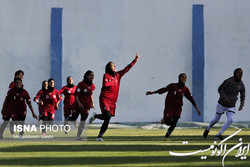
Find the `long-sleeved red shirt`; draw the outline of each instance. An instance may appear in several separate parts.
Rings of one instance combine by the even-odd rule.
[[[103,79],[103,85],[101,91],[100,97],[100,101],[108,103],[116,103],[118,98],[120,83],[120,81],[124,74],[128,72],[134,65],[137,61],[138,60],[133,60],[130,64],[126,66],[123,70],[116,72],[114,76],[109,75],[111,74],[106,73],[104,74]]]
[[[188,88],[185,85],[181,90],[179,87],[177,83],[172,83],[167,86],[156,91],[157,93],[162,94],[168,91],[168,93],[165,100],[165,106],[174,105],[179,105],[181,108],[183,105],[183,96],[185,96],[195,107],[196,105],[196,104]]]
[[[84,108],[85,107],[89,109],[90,108],[92,103],[91,97],[93,94],[94,89],[95,91],[95,86],[94,84],[90,85],[89,85],[83,81],[79,83],[78,84],[75,92],[75,96],[79,96],[78,97],[80,101]]]
[[[31,104],[31,100],[28,92],[24,89],[20,92],[16,92],[18,91],[14,88],[13,88],[9,90],[6,97],[7,103],[11,103],[13,106],[10,107],[12,108],[6,108],[7,111],[9,111],[11,110],[12,115],[13,114],[18,112],[27,114],[26,113],[26,104]],[[9,107],[9,105],[6,106]]]

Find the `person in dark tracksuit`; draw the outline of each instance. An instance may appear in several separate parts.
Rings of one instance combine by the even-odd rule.
[[[223,140],[222,134],[226,131],[232,122],[233,122],[235,113],[235,106],[236,102],[238,99],[238,95],[240,92],[240,105],[238,110],[240,111],[242,110],[244,106],[245,96],[245,87],[243,81],[241,80],[243,75],[243,70],[240,68],[238,68],[234,70],[234,75],[231,77],[227,79],[219,86],[218,91],[220,95],[218,102],[214,119],[210,122],[209,126],[204,130],[203,137],[207,138],[209,132],[212,127],[220,120],[221,116],[222,115],[226,112],[227,117],[227,121],[226,122],[222,127],[218,134],[214,138],[218,140]]]

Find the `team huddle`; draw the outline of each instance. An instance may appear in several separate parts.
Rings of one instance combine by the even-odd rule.
[[[9,89],[1,110],[3,122],[0,128],[0,139],[3,139],[3,133],[9,122],[11,135],[14,133],[13,128],[14,125],[24,125],[27,112],[27,104],[31,111],[34,119],[38,119],[39,123],[45,125],[52,124],[55,117],[55,110],[59,109],[58,105],[62,99],[63,99],[64,109],[64,125],[68,125],[69,121],[73,122],[77,127],[77,120],[80,115],[80,122],[76,136],[76,140],[82,140],[81,135],[84,129],[86,120],[87,119],[91,108],[95,108],[93,97],[93,91],[95,90],[95,86],[93,82],[94,78],[94,72],[89,70],[84,74],[83,79],[76,87],[73,83],[73,77],[69,76],[67,79],[67,84],[59,90],[54,89],[55,82],[53,78],[51,78],[47,81],[43,81],[41,90],[39,90],[33,101],[38,104],[39,113],[38,117],[35,113],[31,103],[31,99],[29,94],[24,88],[22,81],[24,75],[23,71],[20,70],[15,73],[14,80],[10,85]],[[106,65],[103,79],[101,92],[99,98],[99,103],[101,114],[93,113],[89,120],[90,125],[95,119],[103,120],[103,122],[98,135],[95,141],[103,141],[102,137],[108,128],[111,117],[115,116],[116,107],[119,91],[121,78],[133,67],[140,57],[137,52],[136,55],[132,62],[126,66],[123,70],[117,71],[114,63],[110,62]],[[222,114],[226,112],[228,119],[222,128],[222,129],[215,137],[216,139],[223,140],[222,134],[230,125],[233,121],[238,93],[240,93],[241,103],[239,110],[243,109],[245,97],[245,88],[241,79],[243,74],[243,70],[239,68],[234,71],[234,76],[223,82],[219,89],[220,98],[218,102],[216,114],[214,118],[204,132],[202,137],[207,138],[209,131],[219,120]],[[153,91],[147,91],[145,95],[149,95],[157,93],[161,94],[168,92],[166,97],[163,117],[160,122],[169,126],[165,136],[166,141],[175,129],[177,123],[181,116],[184,96],[191,102],[196,109],[199,116],[202,115],[196,104],[189,90],[185,85],[188,76],[184,73],[181,73],[178,78],[179,79],[178,83],[172,83],[163,88]],[[42,136],[46,136],[46,128],[42,130]],[[24,132],[18,132],[21,140]],[[61,97],[62,93],[64,95],[64,99]],[[67,130],[65,132],[67,135]]]

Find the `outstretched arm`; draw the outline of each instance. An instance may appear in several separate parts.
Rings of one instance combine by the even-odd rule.
[[[162,94],[170,90],[172,85],[173,84],[170,84],[165,87],[159,89],[155,91],[147,91],[146,94],[147,95],[157,94],[156,93]]]
[[[157,91],[148,91],[147,90],[146,95],[150,95],[158,93]]]
[[[140,57],[138,53],[139,52],[137,52],[135,57],[133,61],[122,70],[117,72],[119,73],[121,77],[131,69],[138,60]]]

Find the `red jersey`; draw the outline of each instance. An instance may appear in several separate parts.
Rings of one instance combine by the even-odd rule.
[[[61,100],[61,98],[60,94],[58,90],[54,89],[54,90],[50,92],[46,91],[45,91],[41,94],[40,98],[43,102],[43,108],[50,112],[54,114],[55,110],[54,111],[57,102]]]
[[[172,105],[177,105],[181,107],[182,105],[183,107],[183,96],[185,96],[194,106],[196,105],[194,100],[188,88],[185,85],[182,89],[180,88],[179,87],[177,83],[172,83],[167,86],[168,87],[162,88],[156,91],[157,93],[162,94],[168,91],[168,93],[165,100],[165,106]]]
[[[99,96],[101,102],[108,103],[116,103],[117,101],[118,95],[119,93],[120,81],[124,74],[128,72],[134,65],[137,61],[138,60],[133,60],[130,64],[126,66],[123,70],[116,72],[114,76],[109,75],[111,74],[106,73],[104,74],[103,79],[103,85],[101,91],[100,98]]]
[[[83,82],[78,83],[75,94],[76,97],[77,95],[80,101],[83,106],[83,107],[90,108],[91,106],[92,101],[91,100],[91,94],[92,96],[94,89],[95,91],[95,86],[94,84],[90,85],[88,85],[85,81],[81,81]]]
[[[64,105],[67,105],[72,106],[74,104],[75,100],[75,93],[76,87],[75,84],[72,88],[65,86],[59,91],[60,94],[64,94],[65,98],[64,99]]]
[[[26,115],[27,111],[26,104],[31,104],[31,100],[28,92],[24,89],[20,92],[15,88],[13,88],[9,90],[6,97],[7,103],[10,103],[14,105],[10,107],[12,108],[8,108],[9,106],[8,104],[6,110],[11,110],[12,112],[12,114],[19,113],[23,115]]]
[[[40,90],[34,98],[35,101],[38,100],[41,95],[44,91],[42,90]],[[39,104],[39,114],[42,114],[42,108],[43,106]]]
[[[12,107],[13,105],[14,107],[13,101],[8,101],[6,105],[6,112],[7,114],[11,114],[12,110],[13,110]],[[12,81],[9,86],[9,90],[13,88],[15,88],[15,83],[16,82]],[[25,87],[23,85],[22,83],[22,87]]]

